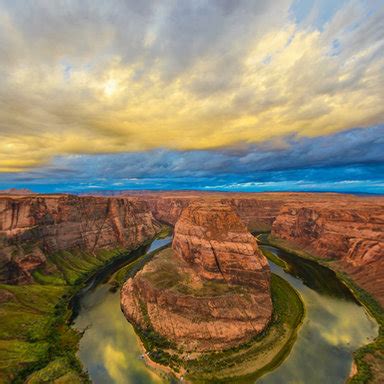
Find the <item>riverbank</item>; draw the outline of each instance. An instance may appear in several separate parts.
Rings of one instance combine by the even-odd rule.
[[[35,277],[35,284],[17,286],[4,284],[0,285],[0,382],[29,383],[51,382],[60,379],[60,383],[89,383],[90,381],[77,356],[79,342],[82,335],[70,326],[76,310],[75,298],[89,287],[99,282],[103,277],[103,273],[118,268],[140,256],[147,250],[150,241],[133,250],[102,250],[92,255],[85,252],[61,252],[51,256],[48,262],[54,267],[49,275],[36,270]],[[164,236],[168,231],[163,230],[158,236]]]
[[[335,272],[337,276],[353,294],[358,301],[375,320],[379,326],[379,330],[378,335],[374,341],[356,350],[353,355],[354,359],[354,364],[351,369],[351,376],[348,380],[348,384],[353,384],[380,383],[384,382],[384,310],[376,300],[368,293],[361,288],[350,278],[332,265],[332,260],[325,260],[298,249],[286,242],[272,237],[263,235],[260,240],[264,243],[275,246],[298,257],[313,261]]]

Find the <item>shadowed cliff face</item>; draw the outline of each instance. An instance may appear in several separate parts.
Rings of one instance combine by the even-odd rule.
[[[272,313],[272,304],[270,294],[270,273],[267,261],[258,248],[255,240],[230,206],[219,203],[194,202],[184,209],[176,225],[172,249],[165,250],[144,267],[135,277],[128,280],[123,287],[121,295],[122,310],[127,318],[142,329],[152,328],[155,332],[176,343],[187,351],[202,351],[222,349],[243,343],[264,329],[270,320]]]
[[[373,294],[384,306],[384,205],[361,201],[353,204],[339,202],[327,203],[316,203],[288,204],[282,208],[272,226],[272,236],[287,241],[293,246],[325,259],[329,259],[335,267],[351,276],[360,286]]]
[[[132,249],[138,246],[155,235],[159,228],[145,202],[123,198],[81,197],[66,195],[53,195],[49,196],[13,197],[0,197],[0,281],[12,283],[31,282],[31,271],[41,266],[45,266],[47,256],[56,252],[64,250],[82,250],[91,253],[101,249],[128,248]]]

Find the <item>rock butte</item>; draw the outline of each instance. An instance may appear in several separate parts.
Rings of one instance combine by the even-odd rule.
[[[128,279],[121,291],[121,307],[127,319],[143,330],[150,327],[157,333],[175,343],[185,351],[195,351],[200,352],[223,349],[244,343],[263,330],[271,319],[272,311],[272,303],[270,293],[270,272],[267,260],[259,250],[256,241],[231,207],[221,203],[194,202],[184,209],[176,224],[172,248],[159,254],[132,278]]]

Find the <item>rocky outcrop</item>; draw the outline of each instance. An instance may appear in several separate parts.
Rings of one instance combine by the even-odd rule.
[[[384,204],[379,199],[371,201],[362,199],[353,203],[336,201],[330,202],[298,203],[290,203],[283,207],[273,224],[271,235],[277,239],[282,239],[295,248],[306,251],[315,256],[326,259],[337,269],[348,274],[356,283],[376,297],[380,303],[384,306]]]
[[[189,264],[200,277],[210,280],[222,280],[230,284],[240,284],[258,286],[262,283],[264,291],[268,287],[264,285],[268,282],[269,267],[266,259],[261,253],[254,238],[230,206],[222,203],[211,204],[202,202],[193,203],[184,210],[175,227],[175,233],[172,246],[176,254]]]
[[[4,282],[17,283],[27,282],[31,280],[30,272],[46,262],[46,256],[58,251],[78,249],[85,250],[91,253],[99,249],[128,248],[134,248],[153,237],[159,229],[159,225],[154,219],[145,202],[127,198],[83,197],[68,195],[40,195],[28,197],[11,197],[1,196],[0,201],[0,280]]]
[[[122,309],[127,319],[142,329],[151,328],[158,334],[175,343],[185,351],[195,351],[200,352],[231,347],[245,342],[263,330],[271,319],[272,307],[270,292],[270,273],[267,261],[258,248],[254,238],[230,206],[220,203],[194,202],[184,209],[176,225],[172,248],[161,252],[133,278],[129,279],[122,288],[121,297]]]

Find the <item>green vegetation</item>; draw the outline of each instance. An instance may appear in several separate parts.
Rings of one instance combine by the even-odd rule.
[[[350,289],[356,298],[376,320],[379,325],[379,333],[377,337],[373,342],[362,347],[354,352],[354,361],[358,372],[348,380],[348,384],[358,384],[379,383],[384,382],[384,310],[378,302],[367,292],[355,284],[346,274],[334,269],[332,265],[333,260],[329,259],[325,260],[293,247],[287,242],[268,236],[269,243],[299,257],[314,261],[334,271],[339,279]]]
[[[81,377],[73,368],[67,358],[60,357],[52,361],[42,369],[36,372],[32,373],[26,381],[26,384],[36,384],[56,382],[59,383],[64,383],[79,384],[84,382],[84,378]]]
[[[159,233],[157,234],[156,238],[159,239],[163,239],[169,236],[172,236],[173,230],[173,228],[171,226],[163,224],[161,229]]]
[[[248,383],[279,365],[289,353],[296,338],[297,332],[304,315],[304,306],[297,292],[283,279],[273,273],[271,283],[271,288],[274,310],[273,317],[268,327],[261,333],[245,344],[224,351],[200,354],[189,354],[178,349],[154,331],[147,315],[145,304],[141,303],[142,314],[147,323],[145,329],[136,329],[151,359],[156,362],[170,367],[176,372],[183,372],[186,378],[197,383],[211,383],[227,382]]]
[[[88,279],[101,269],[106,269],[119,259],[126,258],[128,252],[120,249],[102,250],[92,253],[78,250],[58,252],[48,257],[46,268],[33,271],[34,284],[17,286],[4,284],[0,286],[0,383],[6,382],[19,383],[58,383],[62,384],[89,383],[88,375],[84,373],[81,365],[76,355],[81,335],[69,326],[69,322],[72,314],[72,310],[69,305],[72,297],[84,287]],[[165,228],[161,231],[161,236],[168,236],[169,230]]]
[[[78,383],[87,381],[75,356],[79,339],[79,335],[69,327],[66,321],[69,315],[67,307],[67,300],[71,294],[71,287],[33,284],[21,286],[0,285],[0,294],[2,301],[0,308],[0,382],[23,383],[29,374],[43,368],[49,363],[60,359],[61,364],[65,364],[65,374],[70,373],[73,380],[75,376]],[[32,381],[37,383],[50,382],[50,376],[45,375],[46,380]],[[74,381],[60,381],[64,383],[76,382]]]
[[[360,348],[354,352],[354,359],[357,369],[357,374],[350,378],[348,382],[350,384],[363,384],[373,382],[377,383],[384,382],[384,310],[376,300],[369,294],[354,283],[349,277],[344,274],[338,273],[339,276],[352,291],[357,299],[361,302],[373,317],[375,318],[379,325],[379,333],[377,338],[371,343]]]
[[[119,269],[111,278],[109,282],[113,288],[111,289],[116,289],[124,284],[128,277],[134,276],[143,266],[157,254],[171,245],[167,244],[163,246],[138,258],[134,260],[130,263]]]
[[[75,285],[81,283],[84,279],[84,278],[102,267],[107,263],[112,261],[119,257],[121,257],[124,252],[120,249],[115,249],[113,250],[101,250],[95,253],[91,253],[82,251],[61,251],[54,254],[50,257],[51,259],[62,274],[67,283],[71,285]]]
[[[271,261],[275,264],[279,266],[284,269],[288,268],[287,267],[287,265],[284,260],[283,260],[273,253],[267,250],[263,249],[262,253]]]

